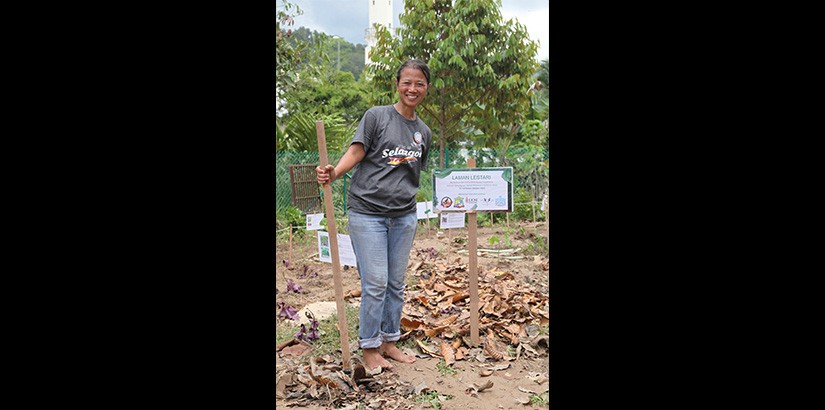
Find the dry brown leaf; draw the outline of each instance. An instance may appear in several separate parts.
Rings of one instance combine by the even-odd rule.
[[[361,295],[361,290],[359,289],[354,289],[346,292],[346,293],[344,296],[345,299],[357,297],[360,297]]]
[[[480,370],[479,374],[480,376],[485,377],[489,376],[493,374],[493,371],[489,370]]]
[[[412,330],[419,329],[420,327],[425,325],[425,323],[421,321],[416,320],[412,320],[402,317],[400,323],[401,327],[405,330]]]
[[[453,302],[451,303],[456,303],[464,299],[469,298],[470,295],[468,294],[462,293],[458,293],[454,295],[453,294],[451,301]]]
[[[414,339],[424,353],[429,354],[432,356],[436,357],[440,357],[439,353],[428,346],[423,342],[419,339],[415,338],[417,339]]]
[[[302,356],[310,352],[312,348],[308,343],[304,342],[299,342],[301,343],[286,347],[281,350],[281,354],[287,356],[287,355],[296,356]]]
[[[456,314],[449,316],[435,323],[436,326],[445,326],[453,324],[458,318],[460,314]]]
[[[503,359],[503,354],[500,349],[497,342],[496,342],[494,337],[488,335],[485,342],[483,352],[484,350],[485,355],[491,358],[496,361]]]
[[[294,338],[287,341],[276,346],[276,351],[280,351],[286,347],[300,343],[300,340]]]
[[[439,335],[442,331],[450,329],[450,326],[442,326],[438,327],[424,330],[425,335],[429,337],[435,337]]]
[[[440,345],[441,354],[444,359],[447,366],[449,366],[455,363],[455,354],[452,346],[448,343],[445,342]]]
[[[492,380],[488,380],[482,385],[478,385],[474,383],[473,384],[477,392],[481,392],[492,387],[493,387],[494,384]]]
[[[452,344],[453,349],[458,349],[461,347],[462,341],[460,338],[457,338]]]
[[[521,398],[516,398],[516,401],[521,404],[526,405],[532,404],[531,403],[531,401],[529,397],[519,397]]]

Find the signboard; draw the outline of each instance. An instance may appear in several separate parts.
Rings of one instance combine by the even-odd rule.
[[[429,202],[417,202],[417,219],[426,219],[438,217],[432,211],[432,204]]]
[[[445,213],[440,214],[440,229],[463,228],[465,225],[465,213]]]
[[[433,174],[433,212],[465,212],[469,211],[484,212],[513,212],[513,174],[512,167],[501,167],[499,168],[457,168],[434,169]]]
[[[351,244],[350,235],[337,234],[338,242],[338,251],[339,261],[341,265],[346,265],[354,267],[357,267],[355,255]],[[325,231],[318,231],[318,241],[319,259],[324,262],[332,263],[330,248],[329,233]]]
[[[307,223],[306,228],[308,230],[315,230],[322,229],[321,222],[325,216],[322,212],[318,214],[306,214]]]

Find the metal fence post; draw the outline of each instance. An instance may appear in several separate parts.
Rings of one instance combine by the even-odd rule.
[[[346,215],[347,203],[347,179],[349,178],[349,174],[345,174],[343,180],[343,211]]]

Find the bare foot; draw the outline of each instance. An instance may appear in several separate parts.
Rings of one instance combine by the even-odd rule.
[[[389,357],[399,362],[406,363],[412,363],[416,361],[416,358],[413,356],[407,355],[400,351],[396,346],[394,342],[384,342],[380,348],[380,353],[386,357]]]
[[[364,364],[368,371],[370,371],[378,367],[381,367],[388,370],[392,368],[392,365],[386,360],[382,357],[377,348],[373,348],[371,349],[363,349]]]

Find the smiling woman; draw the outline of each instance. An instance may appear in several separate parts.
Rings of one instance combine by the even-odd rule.
[[[364,364],[369,369],[393,367],[382,355],[402,363],[412,363],[416,358],[400,351],[395,345],[400,337],[400,323],[404,297],[406,267],[417,229],[416,193],[418,193],[421,173],[426,168],[427,156],[431,141],[431,129],[416,115],[415,108],[425,99],[430,83],[430,70],[423,61],[413,59],[402,63],[396,73],[394,84],[399,98],[395,104],[373,107],[367,110],[358,126],[349,148],[336,166],[316,167],[317,179],[320,184],[328,184],[353,169],[347,204],[350,237],[361,279],[362,295],[359,320],[359,343],[363,353]]]

